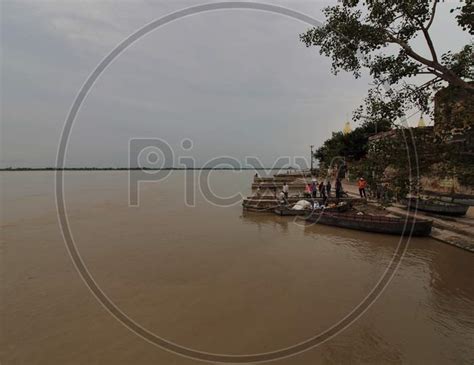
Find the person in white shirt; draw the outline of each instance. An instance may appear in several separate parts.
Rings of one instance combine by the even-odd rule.
[[[262,194],[262,189],[261,184],[259,184],[255,194],[256,197],[260,197]]]
[[[285,196],[286,199],[288,199],[289,187],[287,183],[285,182],[283,186],[283,192]]]
[[[282,190],[279,194],[279,201],[281,205],[288,205],[288,201],[284,192]]]

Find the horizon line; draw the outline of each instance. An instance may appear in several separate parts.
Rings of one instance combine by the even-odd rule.
[[[153,170],[157,171],[162,170],[237,170],[235,171],[242,170],[301,170],[290,167],[263,167],[259,168],[253,167],[241,167],[237,168],[233,167],[169,167],[159,168],[137,167],[66,167],[62,168],[54,167],[9,167],[5,168],[0,168],[0,171],[58,171],[65,170],[63,171],[72,170],[119,170],[123,171],[148,170]]]

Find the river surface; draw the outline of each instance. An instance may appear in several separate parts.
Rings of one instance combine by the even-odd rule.
[[[243,214],[240,204],[222,207],[206,200],[198,189],[194,208],[184,203],[185,180],[192,187],[192,177],[178,171],[161,181],[140,184],[140,207],[128,206],[128,172],[66,172],[65,193],[68,217],[75,242],[89,271],[106,295],[124,312],[143,327],[170,341],[198,350],[215,353],[246,354],[274,351],[303,341],[334,325],[363,300],[383,274],[397,247],[400,238],[315,225],[308,226],[292,219],[257,213]],[[57,218],[54,191],[54,172],[1,172],[2,199],[1,210],[1,364],[196,364],[200,362],[167,352],[143,340],[114,319],[96,300],[78,274],[63,241]],[[275,363],[282,364],[338,364],[353,363],[376,364],[474,364],[474,254],[428,238],[413,238],[394,278],[380,296],[358,319],[339,334],[315,348]],[[209,177],[211,191],[221,196],[250,193],[251,172],[215,171]]]

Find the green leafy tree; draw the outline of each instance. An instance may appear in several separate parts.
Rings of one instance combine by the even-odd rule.
[[[393,121],[402,116],[408,110],[416,108],[426,113],[431,112],[430,96],[446,83],[472,95],[474,91],[474,84],[469,82],[474,79],[474,67],[473,44],[468,44],[456,53],[448,52],[440,56],[435,47],[430,34],[430,28],[435,20],[438,2],[430,0],[374,0],[370,1],[342,0],[338,5],[326,7],[324,11],[326,22],[323,26],[310,29],[299,37],[308,46],[320,46],[320,53],[332,59],[332,70],[335,75],[341,70],[353,73],[356,78],[360,77],[362,68],[367,68],[374,80],[375,87],[370,90],[365,102],[354,114],[354,120],[362,119],[374,122],[385,120]],[[465,31],[473,35],[474,7],[469,0],[465,5],[452,9],[458,25]],[[413,48],[410,43],[416,36],[422,36],[430,52],[430,57],[423,56],[421,52]],[[423,85],[418,85],[413,82],[413,77],[422,74],[432,74],[434,79]],[[393,46],[398,50],[394,53]]]
[[[370,136],[378,132],[388,131],[391,125],[389,121],[385,120],[377,123],[367,122],[361,126],[356,128],[350,133],[346,135],[341,132],[337,132],[333,133],[331,138],[325,141],[323,145],[318,149],[316,151],[314,155],[315,157],[324,168],[341,162],[341,158],[348,161],[358,161],[366,157],[369,145],[368,142]]]

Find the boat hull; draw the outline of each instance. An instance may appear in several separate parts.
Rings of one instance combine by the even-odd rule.
[[[319,214],[317,213],[312,215],[306,219],[309,222],[333,226],[344,228],[385,234],[423,236],[428,236],[431,232],[432,222],[427,220],[409,220],[380,216],[367,216],[369,215],[358,216],[357,214],[331,213],[324,212]]]
[[[413,210],[418,210],[436,214],[457,216],[461,216],[466,214],[469,207],[468,205],[464,205],[447,202],[437,201],[427,201],[416,199],[412,199],[405,202],[407,204],[407,208]]]
[[[445,197],[442,196],[438,197],[438,199],[444,202],[454,203],[457,204],[467,206],[474,206],[474,198],[460,198],[444,196]]]
[[[464,194],[459,193],[449,194],[437,192],[430,191],[426,191],[427,194],[434,197],[439,200],[444,201],[442,202],[454,203],[463,205],[474,206],[474,195]]]
[[[257,212],[271,212],[280,206],[279,200],[272,196],[263,196],[259,197],[249,197],[243,200],[242,204],[243,210]],[[330,197],[332,198],[328,198],[326,203],[333,203],[346,202],[350,207],[351,204],[359,202],[363,203],[367,202],[363,199],[345,198],[338,199]],[[288,202],[291,206],[304,198],[298,197],[291,197],[291,195],[288,199]],[[317,197],[314,202],[323,203],[321,199]],[[312,199],[304,199],[308,201],[313,202]]]
[[[277,207],[279,208],[275,208],[273,211],[276,215],[285,216],[309,216],[311,213],[312,215],[312,210],[302,209],[304,210],[296,210],[287,208],[283,208]]]

